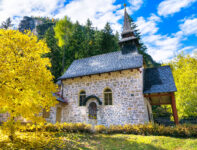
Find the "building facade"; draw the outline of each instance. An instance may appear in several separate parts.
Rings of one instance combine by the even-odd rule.
[[[123,32],[121,33],[122,38],[119,42],[121,51],[118,51],[86,58],[77,60],[74,61],[66,71],[59,79],[58,83],[59,87],[59,91],[55,95],[59,102],[56,106],[51,108],[49,112],[43,112],[43,117],[45,117],[47,121],[52,123],[61,122],[70,122],[75,123],[80,122],[94,125],[103,125],[108,126],[113,125],[136,124],[144,124],[153,121],[151,105],[171,105],[175,122],[178,125],[178,119],[174,94],[176,88],[171,70],[169,66],[165,66],[154,68],[146,68],[142,55],[138,51],[138,40],[135,36],[134,32],[131,27],[129,16],[125,7]]]

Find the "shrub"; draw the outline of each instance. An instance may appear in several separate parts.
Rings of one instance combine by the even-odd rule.
[[[96,126],[95,127],[95,132],[98,133],[106,133],[107,128],[103,125],[98,125]]]
[[[112,125],[108,128],[107,129],[107,133],[122,133],[123,129],[123,126],[119,125]]]
[[[129,134],[148,135],[171,136],[176,137],[197,137],[197,125],[188,125],[188,124],[173,126],[168,126],[166,127],[162,125],[154,124],[148,123],[150,124],[137,124],[139,125],[125,124],[124,126],[120,125],[111,125],[110,127],[106,127],[103,125],[98,125],[94,127],[96,133],[106,133],[110,134],[117,133]],[[45,131],[50,132],[64,132],[73,133],[77,132],[84,133],[88,133],[92,132],[92,127],[90,124],[80,123],[58,123],[54,124],[48,123],[46,124],[42,124],[36,125],[32,124],[28,124],[24,126],[20,126],[19,129],[20,131],[25,132]]]
[[[58,123],[54,124],[49,123],[45,124],[41,124],[37,125],[33,124],[32,125],[28,124],[24,126],[19,127],[19,130],[23,132],[32,132],[39,131],[56,132],[62,132],[60,131],[67,132],[83,132],[90,133],[92,130],[92,126],[88,124],[80,123]]]

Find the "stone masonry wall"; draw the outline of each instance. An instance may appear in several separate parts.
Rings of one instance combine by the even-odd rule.
[[[62,108],[62,117],[61,122],[81,122],[93,124],[100,124],[108,126],[112,125],[135,124],[144,123],[149,121],[147,113],[147,105],[144,99],[143,94],[143,82],[142,71],[137,69],[133,69],[131,70],[127,70],[119,72],[111,72],[110,74],[106,73],[100,75],[95,75],[80,77],[72,79],[67,79],[63,81],[63,96],[67,98],[69,104],[63,107]],[[79,106],[79,94],[82,89],[86,92],[86,96],[94,95],[100,98],[102,105],[99,105],[97,101],[94,99],[89,99],[85,106]],[[92,120],[88,118],[88,106],[91,101],[93,101],[97,103],[97,109],[98,107],[97,116],[97,120]],[[106,88],[110,88],[112,91],[112,105],[104,105],[103,98],[104,100],[104,93],[103,93]]]

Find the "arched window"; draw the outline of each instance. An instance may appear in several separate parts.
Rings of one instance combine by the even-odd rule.
[[[86,97],[86,92],[85,91],[81,91],[79,95],[79,106],[83,106],[84,100]]]
[[[107,105],[112,105],[112,93],[111,89],[105,89],[104,92],[104,104]]]

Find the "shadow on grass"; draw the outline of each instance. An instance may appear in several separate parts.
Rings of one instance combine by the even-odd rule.
[[[34,149],[38,150],[41,149],[48,150],[52,149],[59,150],[65,149],[76,150],[82,149],[87,150],[121,150],[119,149],[126,150],[165,150],[160,147],[156,147],[150,144],[140,143],[137,142],[137,139],[131,140],[128,139],[124,136],[118,136],[99,134],[86,134],[70,133],[66,133],[60,132],[62,133],[50,134],[45,134],[39,135],[36,137],[29,133],[27,137],[23,136],[19,138],[18,138],[12,143],[8,140],[1,141],[0,144],[0,148],[8,150],[17,149]]]
[[[78,149],[91,150],[89,149],[98,150],[137,150],[164,150],[164,149],[160,147],[156,147],[150,144],[140,143],[137,142],[137,140],[129,140],[127,139],[123,136],[118,137],[110,135],[98,134],[74,134],[67,134],[62,133],[55,136],[69,136],[69,139],[77,141],[77,143],[81,143],[75,146]]]

